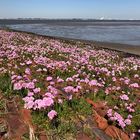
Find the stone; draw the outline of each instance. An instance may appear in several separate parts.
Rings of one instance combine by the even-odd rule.
[[[76,140],[93,140],[85,134],[83,133],[79,133],[76,138]]]
[[[116,139],[126,140],[130,140],[130,139],[127,134],[123,132],[123,131],[116,127],[111,125],[112,126],[108,126],[105,131],[105,133],[111,137],[111,138]]]
[[[108,123],[106,119],[102,117],[96,112],[95,111],[94,118],[95,122],[96,120],[97,125],[100,129],[104,130],[108,127]]]

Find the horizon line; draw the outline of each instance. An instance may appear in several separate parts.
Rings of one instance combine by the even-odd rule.
[[[32,18],[28,17],[30,18],[0,18],[0,20],[30,20],[28,19],[33,20],[38,20],[36,19],[41,20],[102,20],[100,21],[107,20],[123,20],[121,21],[126,20],[133,21],[140,20],[140,19],[126,19],[112,18]]]

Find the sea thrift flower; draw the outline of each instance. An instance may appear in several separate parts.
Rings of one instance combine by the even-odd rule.
[[[50,84],[51,85],[55,85],[55,82],[51,81]]]
[[[72,100],[72,95],[69,95],[68,98],[68,100]]]
[[[136,88],[140,88],[139,87],[138,83],[134,83],[129,86],[131,87]]]
[[[31,109],[33,108],[34,104],[34,98],[32,97],[27,97],[23,98],[23,99],[25,103],[24,108]]]
[[[28,68],[26,68],[25,71],[26,74],[30,75],[31,73],[30,69]]]
[[[129,97],[125,94],[123,95],[122,96],[121,94],[120,99],[125,100],[127,100],[125,101],[129,100]]]
[[[40,88],[36,88],[34,89],[33,90],[34,93],[38,93],[42,90]]]
[[[55,97],[51,94],[53,93],[48,92],[44,94],[46,95],[45,96],[52,98],[53,98]]]
[[[97,80],[93,80],[89,82],[89,85],[92,86],[97,86]]]
[[[35,87],[35,86],[34,82],[31,82],[27,83],[27,88],[30,89],[34,89]]]
[[[132,119],[132,115],[129,114],[127,117],[128,119]]]
[[[18,83],[15,83],[14,86],[14,90],[21,90],[22,89],[22,85],[19,81]]]
[[[48,114],[49,119],[52,120],[56,115],[57,117],[57,112],[55,110],[51,110]]]
[[[43,100],[44,103],[46,107],[48,107],[54,104],[54,102],[52,98],[48,97],[44,97]]]
[[[60,83],[64,82],[64,80],[60,78],[59,79],[58,77],[57,82]]]
[[[28,92],[28,96],[33,96],[35,94],[32,92]]]
[[[70,77],[66,79],[66,82],[73,82],[73,79]]]
[[[114,110],[110,109],[107,111],[107,114],[110,118],[112,116],[113,112],[112,111]]]
[[[34,106],[34,102],[32,101],[28,101],[30,102],[26,102],[24,106],[24,108],[28,109],[32,109]]]
[[[34,97],[30,97],[26,96],[26,97],[22,99],[26,102],[33,101],[34,99]]]
[[[113,81],[115,82],[116,81],[116,77],[113,77],[112,80]]]
[[[64,89],[66,93],[70,93],[73,92],[74,88],[75,87],[69,86],[65,87]]]
[[[62,99],[58,99],[58,103],[62,104],[63,102],[63,100]]]
[[[51,81],[52,79],[51,75],[50,77],[49,75],[46,79],[46,81]]]
[[[131,125],[131,120],[129,119],[127,119],[124,121],[126,125]]]
[[[25,63],[28,65],[32,64],[32,61],[30,60]]]
[[[36,101],[34,102],[36,106],[36,108],[41,109],[41,108],[45,108],[45,104],[43,100],[41,99],[36,99],[38,100],[34,100]]]
[[[123,128],[127,126],[126,125],[123,120],[118,120],[119,125]]]

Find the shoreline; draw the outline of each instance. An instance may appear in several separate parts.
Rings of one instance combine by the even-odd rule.
[[[54,39],[62,41],[73,42],[73,41],[77,42],[78,41],[83,43],[87,43],[88,45],[92,45],[96,48],[97,48],[101,49],[99,48],[107,49],[120,52],[130,55],[133,55],[140,56],[140,45],[132,45],[126,44],[116,43],[106,42],[94,41],[79,39],[70,38],[62,37],[53,36],[43,35],[38,33],[34,33],[29,31],[23,31],[7,28],[2,28],[0,27],[1,30],[8,30],[14,32],[26,33],[29,34],[39,36],[50,39]]]

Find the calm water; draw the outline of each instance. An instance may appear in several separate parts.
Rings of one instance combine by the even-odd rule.
[[[98,22],[95,23],[91,22],[79,23],[81,22],[75,23],[73,22],[68,24],[66,23],[59,23],[55,22],[54,24],[49,23],[41,24],[25,24],[9,25],[7,26],[13,29],[24,31],[27,31],[39,34],[44,35],[52,36],[69,38],[80,39],[89,40],[106,42],[119,43],[135,45],[140,45],[140,23],[134,23],[120,22],[108,22],[110,23],[104,22],[106,23],[102,22],[98,23]]]

